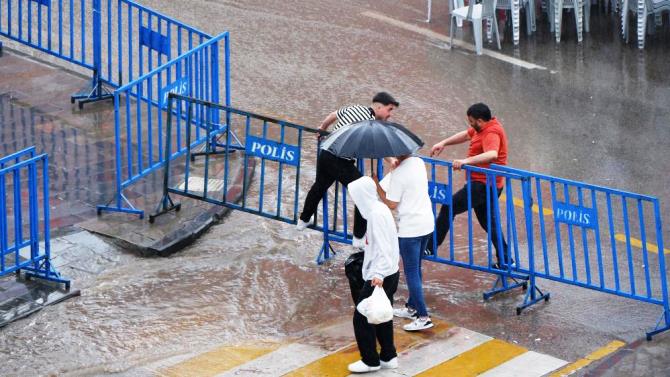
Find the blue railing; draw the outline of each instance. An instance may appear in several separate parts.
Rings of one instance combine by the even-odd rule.
[[[525,270],[534,276],[576,286],[663,306],[664,312],[655,329],[647,333],[648,338],[657,333],[670,329],[670,312],[667,282],[668,272],[664,254],[670,254],[664,247],[659,199],[653,197],[569,180],[503,166],[492,165],[493,169],[518,174],[529,178],[536,205],[537,219],[532,219],[535,226],[534,237],[539,240],[541,253],[533,261],[532,270]]]
[[[65,284],[67,290],[70,286],[70,281],[61,277],[51,264],[50,255],[50,248],[48,156],[46,154],[36,155],[34,146],[0,159],[0,276],[23,271],[27,277],[34,277]]]
[[[103,83],[115,88],[144,75],[160,65],[210,39],[210,35],[128,0],[0,0],[0,35],[61,59],[93,71],[91,85],[80,93],[72,96],[72,101],[79,100],[80,107],[87,102],[112,98],[111,94],[104,88]]]
[[[193,115],[187,123],[195,125],[193,137],[190,132],[192,128],[181,125],[185,120],[186,112],[180,109],[177,113],[178,122],[175,127],[165,130],[167,99],[169,93],[187,94],[203,101],[219,102],[219,48],[224,47],[225,75],[229,75],[229,34],[226,32],[201,44],[189,51],[114,91],[116,165],[116,184],[117,192],[114,204],[98,206],[98,212],[105,210],[137,214],[142,218],[144,211],[136,208],[123,196],[123,190],[130,184],[162,167],[166,159],[173,159],[205,141],[207,134],[204,130],[205,127],[216,132],[226,128],[226,124],[221,123],[217,112],[212,112],[199,103],[195,103],[189,114]],[[168,153],[163,153],[164,139],[169,136],[174,138],[177,146]],[[230,103],[229,86],[226,79],[225,103]]]
[[[165,154],[176,155],[176,151],[186,152],[183,171],[177,176],[184,178],[176,188],[168,185],[171,172],[169,161],[165,162],[164,177],[164,195],[155,214],[150,217],[151,222],[157,216],[173,209],[178,209],[179,205],[170,199],[170,193],[201,200],[288,223],[295,223],[298,217],[300,180],[300,163],[306,140],[313,144],[312,148],[316,149],[317,137],[306,138],[306,134],[314,134],[319,131],[291,123],[202,100],[170,93],[168,101],[167,139],[165,145]],[[200,134],[201,140],[206,141],[203,167],[193,167],[190,156],[199,155],[192,149],[197,143],[191,141]],[[231,172],[231,159],[237,158],[233,152],[244,150],[241,172]],[[233,184],[239,185],[240,201],[227,196]],[[255,169],[260,169],[260,180],[254,183],[248,178]],[[226,119],[225,126],[219,124],[218,119]],[[205,116],[199,121],[194,121],[200,114]],[[183,135],[180,140],[175,140],[179,135]]]
[[[537,287],[537,279],[542,278],[663,306],[663,313],[656,328],[647,333],[648,337],[670,328],[667,280],[659,202],[656,198],[495,165],[487,169],[467,165],[462,167],[464,179],[455,179],[452,163],[422,156],[428,172],[428,187],[437,221],[438,206],[448,206],[449,233],[444,245],[438,249],[437,236],[433,236],[433,255],[424,258],[429,261],[490,273],[498,276],[492,288],[483,294],[486,300],[498,293],[519,287],[526,289],[524,299],[517,307],[517,315],[526,307],[551,297]],[[169,94],[168,128],[187,129],[185,144],[167,139],[165,155],[173,155],[176,146],[185,145],[187,155],[193,155],[191,137],[204,127],[206,146],[205,163],[194,167],[188,158],[176,169],[171,169],[167,160],[164,179],[164,195],[154,217],[180,206],[169,197],[174,194],[205,201],[288,223],[296,223],[298,216],[300,187],[312,182],[301,181],[300,164],[305,152],[318,147],[317,138],[305,138],[305,134],[319,131],[291,123],[175,94]],[[323,209],[311,227],[323,232],[324,241],[316,262],[321,263],[332,256],[331,242],[351,243],[352,213],[345,189],[336,183],[333,188],[323,199]],[[455,188],[456,181],[465,183],[465,214],[454,217],[454,194],[462,188]],[[485,204],[476,209],[472,183],[474,174],[485,189]],[[476,244],[483,231],[473,224],[476,210],[487,229],[496,229],[497,238],[487,232],[485,245]],[[236,173],[230,171],[230,161],[238,150],[244,150],[242,169]],[[240,201],[228,196],[232,179],[242,186]],[[250,170],[259,165],[261,174],[256,182],[250,182]],[[456,235],[455,226],[468,229],[464,236]],[[215,155],[216,145],[223,145],[222,158]],[[205,115],[204,121],[195,121],[197,109]],[[383,166],[377,161],[376,175],[383,176]],[[358,161],[359,168],[364,175],[367,166]],[[223,128],[217,123],[219,118],[228,120]],[[170,177],[184,179],[170,185]],[[636,256],[633,247],[641,249]]]
[[[164,137],[165,101],[170,91],[217,103],[221,100],[219,75],[224,74],[224,103],[230,105],[229,35],[225,32],[213,39],[210,35],[155,11],[128,0],[0,0],[0,35],[93,71],[91,85],[71,98],[73,103],[78,99],[80,109],[84,103],[113,98],[115,110],[115,131],[117,170],[116,175],[116,196],[106,205],[98,206],[98,213],[104,210],[132,213],[143,217],[143,210],[137,209],[122,195],[124,188],[160,167],[164,160],[162,146]],[[193,121],[201,123],[204,114],[199,110]],[[202,143],[199,131],[193,143]],[[221,39],[225,50],[221,55],[219,49]],[[219,68],[221,56],[224,63],[223,73]],[[118,89],[111,94],[105,85]],[[176,151],[177,156],[183,152],[183,148]]]

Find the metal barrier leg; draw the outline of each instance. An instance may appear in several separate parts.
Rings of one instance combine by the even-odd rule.
[[[21,270],[25,271],[25,278],[27,279],[36,278],[53,282],[60,283],[64,284],[66,290],[70,290],[70,280],[62,278],[60,275],[47,260],[42,260],[39,266],[24,268]]]
[[[138,215],[140,219],[144,219],[144,211],[136,208],[130,202],[120,191],[117,195],[117,206],[110,205],[114,198],[106,205],[98,205],[96,208],[98,215],[101,215],[102,211],[107,211],[134,214]],[[127,208],[122,207],[122,200],[129,206]]]
[[[191,161],[195,161],[195,158],[199,156],[212,155],[221,155],[233,153],[239,150],[245,150],[244,146],[239,140],[235,133],[231,131],[230,134],[235,140],[235,142],[228,145],[225,143],[220,143],[218,140],[219,138],[224,137],[224,133],[227,133],[227,126],[221,130],[219,135],[212,137],[212,140],[204,146],[204,150],[200,152],[191,153],[190,156]],[[224,148],[221,150],[217,150],[217,147]],[[228,150],[226,152],[226,145]]]
[[[650,331],[646,333],[646,337],[647,341],[651,341],[653,336],[660,333],[665,331],[670,330],[670,311],[666,310],[662,314],[657,322],[655,327]],[[665,323],[663,326],[663,322]]]
[[[71,103],[74,104],[77,100],[79,109],[83,109],[85,103],[95,102],[103,100],[108,100],[114,98],[113,94],[106,88],[104,86],[99,76],[97,71],[94,71],[90,86],[83,89],[78,93],[71,96]]]
[[[487,300],[499,293],[505,292],[522,286],[522,289],[526,290],[528,285],[526,281],[521,282],[514,277],[500,274],[497,278],[492,287],[489,291],[483,293],[483,299]],[[510,283],[509,279],[510,280],[514,283]]]
[[[526,293],[523,303],[516,307],[516,312],[519,316],[523,310],[528,307],[534,304],[543,300],[546,302],[550,300],[550,293],[543,293],[536,285],[534,277],[530,277],[529,282],[530,282],[530,286]]]

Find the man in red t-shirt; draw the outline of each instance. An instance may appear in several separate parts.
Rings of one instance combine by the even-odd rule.
[[[471,106],[467,112],[469,128],[441,141],[433,146],[431,150],[431,156],[437,156],[449,145],[460,144],[469,141],[470,145],[467,158],[452,160],[453,169],[460,170],[463,165],[472,165],[483,168],[489,168],[491,163],[506,165],[507,159],[507,138],[504,130],[496,118],[491,116],[491,112],[487,105],[480,102]],[[491,194],[491,231],[487,228],[488,218],[486,199],[486,174],[471,171],[471,201],[472,207],[480,224],[484,230],[490,233],[492,242],[496,250],[496,260],[499,262],[492,266],[498,269],[504,268],[509,262],[514,263],[508,255],[508,246],[502,234],[500,236],[503,250],[499,250],[497,219],[495,214],[493,201],[495,197]],[[442,243],[450,228],[449,205],[442,205],[436,223],[437,246]],[[453,216],[468,211],[468,187],[467,182],[464,187],[452,196]],[[497,197],[501,194],[503,187],[503,178],[499,175],[496,179]],[[433,254],[433,242],[429,242],[428,253]],[[505,256],[501,265],[500,255]]]

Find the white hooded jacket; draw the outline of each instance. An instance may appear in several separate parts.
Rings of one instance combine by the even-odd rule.
[[[370,177],[364,176],[350,183],[347,188],[348,192],[362,215],[367,221],[366,242],[362,272],[364,280],[368,281],[376,277],[382,279],[399,271],[399,253],[398,236],[395,222],[392,214],[388,207],[379,200],[374,181]]]

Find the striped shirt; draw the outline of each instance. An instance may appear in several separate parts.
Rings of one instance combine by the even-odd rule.
[[[365,120],[374,120],[375,116],[374,112],[372,108],[366,106],[356,105],[352,105],[343,107],[336,111],[336,116],[338,121],[333,128],[333,132],[344,126],[357,122]]]

